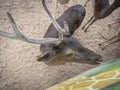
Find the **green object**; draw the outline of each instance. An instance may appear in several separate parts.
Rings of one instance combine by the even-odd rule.
[[[113,60],[100,65],[100,66],[97,67],[84,73],[78,75],[72,78],[61,83],[51,87],[46,90],[120,90],[120,59],[115,59],[117,60]]]
[[[100,74],[100,73],[104,73],[104,72],[112,70],[118,68],[120,68],[120,57],[119,59],[113,60],[100,65],[100,66],[97,67],[82,74],[75,76],[77,77],[84,76],[89,77]]]
[[[116,83],[112,85],[106,87],[100,90],[120,90],[120,82],[119,82],[117,83]]]

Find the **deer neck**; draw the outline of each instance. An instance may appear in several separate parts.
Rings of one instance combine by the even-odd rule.
[[[113,11],[119,7],[119,5],[118,5],[114,2],[113,4],[105,8],[101,14],[102,17],[104,18],[110,15]]]

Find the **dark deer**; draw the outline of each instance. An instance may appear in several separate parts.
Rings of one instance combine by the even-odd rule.
[[[102,19],[103,19],[108,16],[115,10],[119,7],[120,7],[120,0],[114,0],[114,1],[110,6],[109,1],[110,0],[94,0],[94,14],[86,24],[82,27],[85,31],[86,33],[88,29],[93,23],[95,23],[97,20]],[[88,2],[90,0],[86,1]],[[88,25],[87,27],[85,26]]]
[[[63,15],[62,15],[56,20],[55,20],[50,12],[46,6],[45,2],[46,1],[42,0],[43,7],[44,7],[47,13],[52,21],[53,24],[50,25],[43,39],[32,39],[22,34],[17,27],[16,23],[15,23],[13,18],[12,17],[10,13],[8,13],[8,16],[12,25],[13,29],[15,33],[16,34],[6,32],[1,30],[0,31],[0,35],[8,38],[17,39],[28,42],[36,44],[42,44],[40,48],[42,55],[39,56],[38,61],[42,61],[46,63],[48,65],[57,65],[64,64],[67,62],[85,63],[94,64],[99,64],[102,60],[102,56],[82,46],[77,39],[73,38],[72,36],[74,32],[80,25],[84,18],[85,14],[85,8],[80,5],[76,5],[69,8],[65,11]],[[68,32],[69,30],[69,34]]]
[[[87,63],[92,64],[97,64],[101,62],[102,61],[102,57],[94,52],[82,46],[77,39],[73,38],[72,36],[76,29],[79,27],[83,20],[86,12],[83,6],[79,5],[74,5],[76,6],[73,6],[69,8],[56,20],[58,24],[62,27],[64,27],[63,21],[64,22],[65,20],[69,28],[70,35],[68,36],[64,35],[63,40],[60,44],[56,45],[57,44],[42,44],[40,48],[40,50],[41,50],[43,54],[38,60],[38,61],[42,61],[49,65],[56,65],[65,64],[67,62]],[[58,38],[59,33],[56,30],[56,29],[52,23],[49,28],[48,29],[48,30],[45,35],[44,38]],[[51,19],[54,19],[50,12],[46,6],[45,1],[43,0],[42,1],[43,6]]]

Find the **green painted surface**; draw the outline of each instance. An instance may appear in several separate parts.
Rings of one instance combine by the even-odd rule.
[[[102,90],[120,90],[120,82],[119,82],[117,83],[116,83],[105,88],[101,89]]]
[[[112,69],[120,68],[120,57],[119,59],[113,60],[100,65],[100,66],[97,67],[82,74],[76,76],[76,77],[85,76],[89,77],[97,75],[101,73],[103,73],[107,71],[114,70]]]

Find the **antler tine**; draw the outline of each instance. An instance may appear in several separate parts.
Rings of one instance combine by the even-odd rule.
[[[0,36],[7,37],[8,38],[15,39],[15,34],[13,33],[9,33],[5,31],[0,30]]]
[[[65,21],[63,22],[64,26],[63,29],[67,32],[69,32],[69,27],[67,21]]]
[[[58,38],[41,38],[37,39],[39,38],[35,39],[30,37],[25,36],[18,28],[17,25],[14,20],[12,16],[8,11],[7,14],[11,24],[14,31],[14,33],[10,33],[2,30],[0,30],[0,36],[2,36],[8,38],[19,40],[31,43],[36,44],[47,44],[51,43],[55,44],[62,41],[64,39],[62,37]]]
[[[16,36],[24,36],[18,29],[16,24],[12,16],[8,11],[7,14],[7,15],[11,24],[13,29],[15,33],[16,34],[18,35]]]
[[[42,3],[44,8],[52,21],[53,24],[58,32],[63,34],[66,35],[70,35],[69,30],[68,30],[61,28],[61,27],[56,21],[53,15],[51,14],[46,5],[45,0],[42,0]]]

